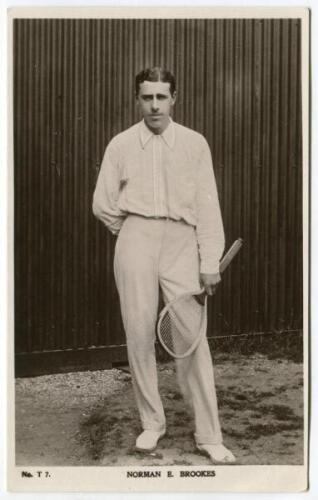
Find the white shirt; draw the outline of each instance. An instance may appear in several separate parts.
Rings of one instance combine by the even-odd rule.
[[[153,134],[143,120],[113,138],[106,149],[99,174],[93,199],[93,212],[108,228],[114,234],[118,233],[127,214],[132,213],[148,217],[169,217],[175,220],[182,220],[195,227],[200,255],[200,272],[205,273],[219,273],[219,261],[224,250],[224,234],[210,150],[206,140],[202,135],[171,120],[168,126],[160,136]]]

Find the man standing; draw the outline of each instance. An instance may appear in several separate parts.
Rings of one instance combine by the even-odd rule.
[[[140,415],[143,431],[136,441],[136,449],[145,452],[154,450],[158,441],[165,433],[165,416],[158,389],[155,349],[155,326],[157,316],[159,285],[166,303],[182,293],[190,292],[203,286],[209,295],[213,294],[220,280],[219,264],[224,248],[224,234],[210,151],[206,141],[202,135],[171,120],[170,113],[176,99],[175,77],[169,72],[157,66],[140,72],[136,77],[136,100],[144,119],[113,138],[106,149],[94,194],[93,212],[117,238],[114,263],[115,278],[120,298],[121,309],[127,340],[128,356],[136,401]],[[208,455],[214,463],[230,463],[235,461],[233,454],[223,445],[219,421],[212,362],[206,335],[195,351],[188,358],[177,360],[177,375],[184,396],[193,408],[195,420],[195,439],[197,448]]]

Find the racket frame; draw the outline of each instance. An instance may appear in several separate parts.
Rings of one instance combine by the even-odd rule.
[[[207,324],[207,295],[204,288],[202,288],[193,292],[187,292],[176,297],[163,308],[159,315],[157,326],[157,336],[162,346],[170,355],[176,359],[181,359],[190,355],[198,346],[206,330]],[[186,298],[201,296],[204,295],[203,305],[200,299],[196,301],[198,302],[204,310],[204,316],[199,333],[194,341],[186,352],[182,354],[176,354],[167,346],[163,340],[160,332],[161,330],[161,324],[165,315],[173,306],[178,301],[180,301]],[[219,268],[221,273],[225,270],[240,249],[243,243],[242,239],[238,237],[223,257],[220,262]]]
[[[181,359],[186,357],[190,355],[197,347],[200,342],[202,337],[206,331],[207,323],[207,294],[205,294],[203,306],[199,301],[200,308],[201,307],[204,309],[202,322],[201,323],[199,332],[196,337],[195,341],[190,345],[189,349],[182,354],[177,354],[170,349],[165,343],[162,338],[161,333],[161,324],[163,319],[170,309],[172,309],[175,303],[180,301],[185,298],[189,298],[193,297],[195,299],[195,295],[202,295],[205,289],[201,289],[191,293],[187,292],[183,294],[176,297],[165,306],[162,310],[159,315],[157,327],[157,333],[159,340],[161,344],[168,353],[173,357],[177,359]]]

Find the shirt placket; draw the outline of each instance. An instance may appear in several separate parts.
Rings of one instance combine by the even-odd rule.
[[[153,139],[153,180],[154,202],[154,212],[155,216],[161,216],[160,190],[160,178],[161,156],[161,145],[160,136],[154,134]]]

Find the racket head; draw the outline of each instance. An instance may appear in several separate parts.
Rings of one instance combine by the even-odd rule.
[[[206,331],[207,319],[207,294],[201,289],[193,292],[180,295],[167,304],[160,313],[157,326],[158,339],[165,350],[173,357],[179,359],[187,357],[195,350]]]

